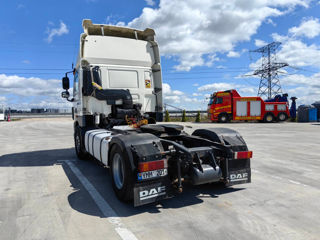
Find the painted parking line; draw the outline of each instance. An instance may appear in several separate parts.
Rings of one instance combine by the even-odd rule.
[[[293,184],[305,186],[303,187],[312,187],[312,186],[301,183],[300,182],[289,179],[287,179],[277,176],[271,175],[264,173],[261,172],[257,170],[254,169],[250,170],[254,173],[262,174],[263,175],[267,175],[272,178],[279,180],[284,180],[289,182]]]
[[[137,239],[133,233],[125,227],[125,226],[121,221],[121,219],[111,207],[104,199],[89,181],[74,164],[72,160],[60,160],[66,163],[81,183],[88,192],[100,210],[103,214],[113,226],[115,230],[121,238],[121,239],[126,240],[137,240]]]

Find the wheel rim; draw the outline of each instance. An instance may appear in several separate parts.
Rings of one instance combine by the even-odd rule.
[[[226,122],[226,118],[227,120],[226,116],[221,116],[221,122]]]
[[[81,144],[79,135],[77,133],[75,140],[76,151],[79,153],[81,149]]]
[[[123,185],[124,179],[124,175],[123,160],[119,153],[116,153],[113,158],[113,162],[112,167],[113,177],[115,184],[118,189],[121,189]]]
[[[284,114],[280,114],[279,119],[282,121],[286,120],[285,119],[285,115]]]
[[[273,120],[273,117],[270,115],[267,116],[267,121],[270,122]]]

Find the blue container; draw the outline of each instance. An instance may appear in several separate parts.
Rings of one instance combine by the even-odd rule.
[[[317,108],[310,108],[309,111],[309,122],[316,122],[317,120]]]

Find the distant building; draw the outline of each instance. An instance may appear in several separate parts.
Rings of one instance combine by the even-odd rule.
[[[59,109],[49,108],[51,109],[46,109],[46,112],[49,113],[59,113]]]
[[[43,113],[46,111],[42,108],[32,108],[31,111],[31,113]]]

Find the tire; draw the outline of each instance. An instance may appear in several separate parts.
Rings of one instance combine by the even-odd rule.
[[[264,117],[264,122],[267,123],[272,123],[274,121],[274,117],[273,114],[269,113],[267,113]]]
[[[86,152],[84,144],[84,140],[81,135],[81,128],[78,126],[76,126],[74,131],[74,135],[75,151],[78,158],[78,159],[83,160],[87,160],[89,158],[89,154]]]
[[[110,155],[110,173],[112,181],[112,186],[115,193],[118,199],[125,202],[129,201],[133,199],[133,192],[134,180],[133,175],[128,157],[127,156],[121,149],[118,145],[114,145],[111,150]]]
[[[229,121],[228,116],[227,114],[223,113],[221,113],[218,117],[218,122],[221,123],[227,123]]]
[[[287,120],[288,118],[287,114],[282,112],[278,114],[277,119],[278,121],[282,122]]]

